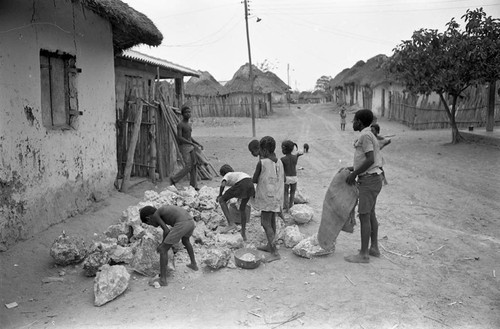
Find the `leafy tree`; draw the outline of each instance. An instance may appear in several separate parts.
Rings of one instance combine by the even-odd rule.
[[[328,93],[331,91],[330,80],[332,80],[332,77],[330,76],[321,76],[317,81],[315,86],[315,90],[320,90]]]
[[[455,119],[458,99],[462,92],[472,85],[485,80],[492,75],[489,71],[493,65],[489,65],[490,61],[487,57],[490,50],[486,49],[494,42],[483,44],[480,40],[484,41],[484,37],[480,39],[475,33],[482,31],[499,30],[493,18],[486,24],[489,28],[482,28],[485,16],[481,9],[474,11],[468,11],[463,17],[468,21],[469,28],[464,31],[460,30],[460,26],[453,18],[446,24],[447,28],[443,33],[430,29],[421,29],[413,33],[411,40],[404,41],[394,49],[394,53],[386,64],[386,69],[405,85],[407,90],[413,93],[428,94],[435,92],[439,95],[449,119],[452,130],[452,143],[457,143],[464,139],[459,132]]]
[[[482,8],[474,10],[467,10],[466,14],[462,17],[466,23],[465,30],[471,37],[476,46],[474,48],[475,52],[470,55],[478,57],[478,70],[481,71],[481,82],[487,82],[489,85],[489,93],[486,126],[486,131],[493,131],[494,123],[494,110],[495,102],[496,82],[500,77],[500,20],[486,15]]]

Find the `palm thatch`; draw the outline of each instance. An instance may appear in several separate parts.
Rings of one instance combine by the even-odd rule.
[[[98,15],[110,21],[113,33],[113,44],[115,52],[130,48],[139,44],[146,44],[152,46],[157,46],[161,44],[163,36],[150,19],[146,16],[130,7],[124,2],[117,0],[80,0],[81,4],[94,12]]]
[[[227,94],[226,88],[219,83],[209,72],[205,71],[200,71],[201,74],[199,78],[195,77],[191,77],[185,84],[185,94],[195,96],[214,96]]]
[[[263,94],[275,92],[276,93],[285,93],[286,91],[278,83],[256,67],[257,66],[252,65],[252,69],[254,77],[254,92]],[[250,73],[249,67],[248,63],[240,67],[240,68],[234,75],[232,79],[225,84],[228,93],[251,93],[251,82],[249,77]]]
[[[273,81],[279,86],[283,89],[284,92],[288,92],[291,88],[282,80],[274,73],[270,71],[263,72],[269,79]]]
[[[333,88],[338,88],[348,84],[353,84],[361,86],[367,86],[372,88],[383,82],[394,82],[395,78],[388,75],[386,71],[384,70],[383,65],[389,58],[382,54],[370,58],[366,63],[363,61],[358,61],[351,69],[345,69],[329,82]]]

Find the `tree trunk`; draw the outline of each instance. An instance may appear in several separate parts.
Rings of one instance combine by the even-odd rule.
[[[463,136],[460,133],[457,126],[455,119],[456,108],[456,104],[458,99],[458,95],[453,95],[453,99],[451,111],[447,102],[443,95],[441,93],[439,94],[441,101],[442,101],[449,119],[452,131],[452,144],[456,144],[464,140]]]
[[[495,111],[495,102],[496,84],[496,80],[494,80],[489,82],[489,92],[487,112],[486,121],[486,131],[491,132],[493,131],[495,123],[494,113]]]

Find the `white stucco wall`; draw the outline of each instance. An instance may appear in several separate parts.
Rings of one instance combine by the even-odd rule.
[[[111,26],[107,21],[88,10],[82,11],[81,4],[63,0],[46,1],[4,0],[0,3],[0,198],[0,245],[6,246],[20,239],[25,239],[49,226],[86,209],[91,202],[104,196],[112,189],[116,173],[114,61]],[[71,130],[51,130],[43,126],[41,112],[40,49],[65,52],[76,56],[76,66],[82,69],[77,78],[78,101],[79,109],[84,114],[73,119]]]

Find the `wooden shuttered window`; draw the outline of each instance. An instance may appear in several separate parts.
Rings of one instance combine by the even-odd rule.
[[[42,120],[43,124],[46,128],[57,129],[71,129],[71,117],[82,113],[78,111],[78,96],[76,80],[79,71],[76,67],[76,60],[74,56],[65,54],[63,55],[42,50],[40,54],[41,100],[42,114]]]

